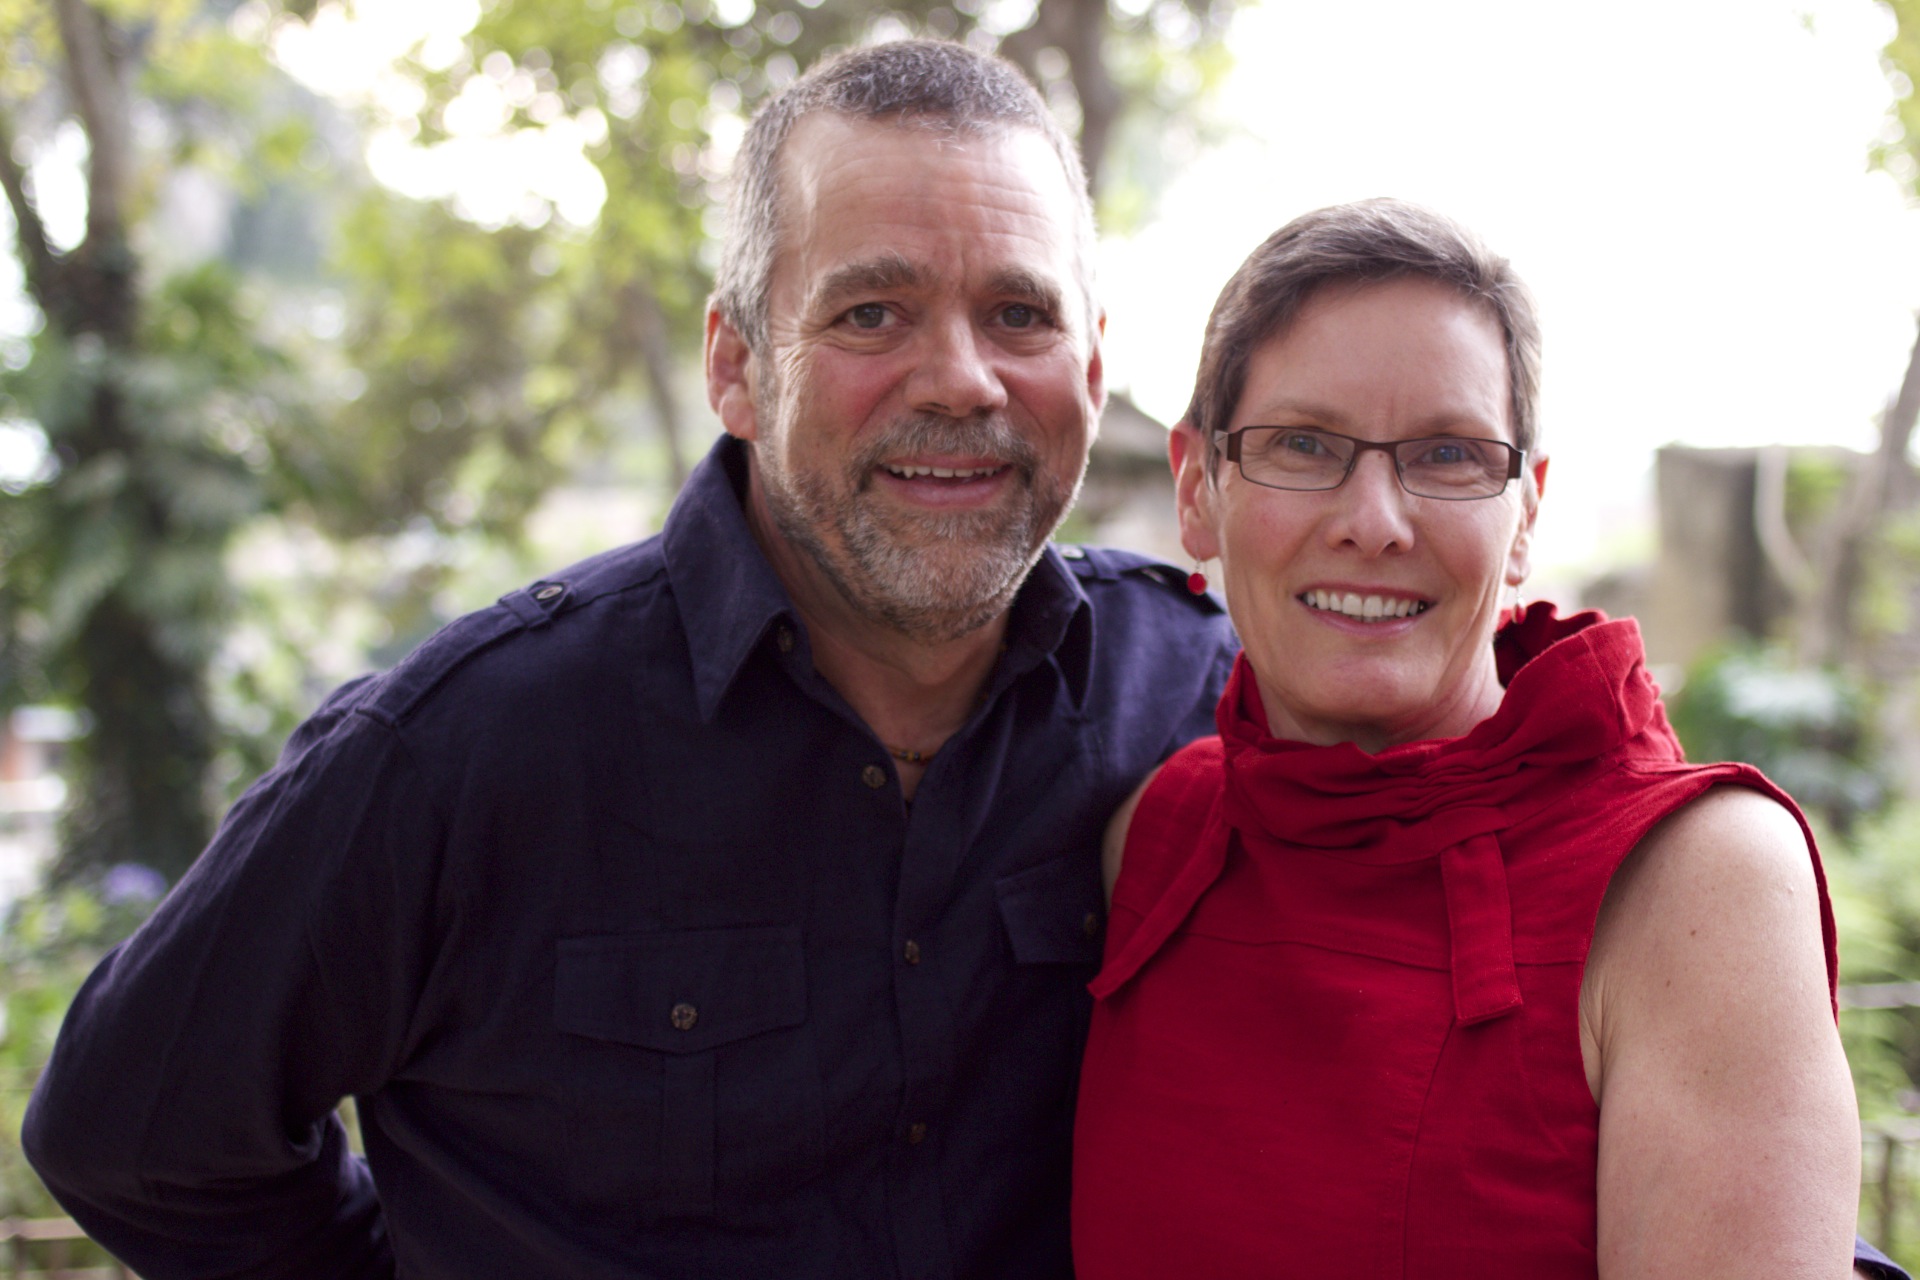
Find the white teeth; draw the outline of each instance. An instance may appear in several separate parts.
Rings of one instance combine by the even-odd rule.
[[[969,479],[993,475],[1004,468],[999,467],[960,469],[926,466],[885,464],[890,473],[903,478],[920,478],[924,477]]]
[[[1423,612],[1429,607],[1426,603],[1410,598],[1398,598],[1369,595],[1364,598],[1355,593],[1335,593],[1318,589],[1303,592],[1300,599],[1314,609],[1337,612],[1343,615],[1366,621],[1402,618]]]

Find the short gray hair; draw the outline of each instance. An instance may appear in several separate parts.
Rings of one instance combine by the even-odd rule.
[[[1032,129],[1046,139],[1061,163],[1076,204],[1072,212],[1079,284],[1092,321],[1093,214],[1078,148],[1047,109],[1035,88],[1011,62],[949,41],[905,40],[850,50],[816,65],[763,107],[752,119],[735,162],[727,225],[712,305],[757,355],[768,350],[768,293],[781,233],[780,161],[786,141],[801,118],[820,111],[853,119],[924,128],[953,135],[985,135],[1018,128]]]
[[[1486,305],[1502,330],[1508,363],[1510,412],[1516,446],[1530,455],[1537,444],[1541,341],[1533,297],[1506,259],[1492,253],[1472,232],[1440,214],[1403,200],[1379,198],[1316,210],[1289,222],[1253,252],[1224,287],[1210,315],[1187,419],[1200,434],[1211,460],[1244,392],[1249,361],[1255,349],[1290,326],[1309,297],[1322,286],[1340,281],[1379,282],[1410,276],[1434,280]]]

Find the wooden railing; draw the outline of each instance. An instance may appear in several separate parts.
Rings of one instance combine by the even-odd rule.
[[[73,1220],[66,1218],[48,1219],[0,1219],[0,1244],[5,1246],[5,1271],[0,1273],[8,1280],[137,1280],[129,1270],[115,1262],[104,1266],[72,1267],[68,1265],[76,1245],[87,1242],[88,1238]]]

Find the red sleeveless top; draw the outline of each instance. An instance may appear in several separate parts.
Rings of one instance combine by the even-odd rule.
[[[1079,1280],[1288,1277],[1594,1277],[1598,1111],[1584,1077],[1576,1015],[1583,970],[1602,896],[1617,865],[1660,819],[1717,783],[1749,786],[1794,806],[1748,765],[1687,766],[1644,667],[1637,624],[1535,606],[1496,639],[1506,694],[1499,712],[1459,739],[1407,743],[1371,756],[1351,744],[1321,748],[1270,737],[1255,681],[1241,660],[1218,707],[1219,732],[1170,759],[1135,811],[1115,895],[1079,1097],[1074,1159],[1073,1242]],[[1831,914],[1811,835],[1831,989],[1837,966]]]

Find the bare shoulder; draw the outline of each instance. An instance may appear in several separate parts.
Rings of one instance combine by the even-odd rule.
[[[1719,1002],[1735,995],[1741,1005],[1787,997],[1792,1004],[1815,1006],[1830,1018],[1818,887],[1806,838],[1795,816],[1772,798],[1746,787],[1715,787],[1667,817],[1643,838],[1617,871],[1600,909],[1583,994],[1583,1014],[1595,1014],[1596,1032],[1605,1027],[1607,1007],[1638,996],[1678,1013],[1689,997]]]
[[[1580,999],[1581,1046],[1590,1086],[1600,1107],[1599,1236],[1602,1275],[1841,1275],[1857,1206],[1858,1132],[1849,1074],[1833,1021],[1818,883],[1805,835],[1791,812],[1757,791],[1731,786],[1712,789],[1656,825],[1622,864],[1601,906]]]
[[[1793,813],[1770,797],[1746,787],[1730,785],[1713,788],[1668,816],[1646,835],[1617,871],[1601,911],[1601,927],[1607,931],[1658,932],[1701,913],[1734,911],[1749,925],[1772,923],[1791,927],[1811,921],[1818,927],[1817,885],[1805,835]]]
[[[1157,767],[1120,805],[1110,819],[1104,834],[1102,856],[1102,870],[1106,904],[1111,907],[1114,889],[1121,871],[1127,837],[1134,814],[1145,792],[1160,772]]]

